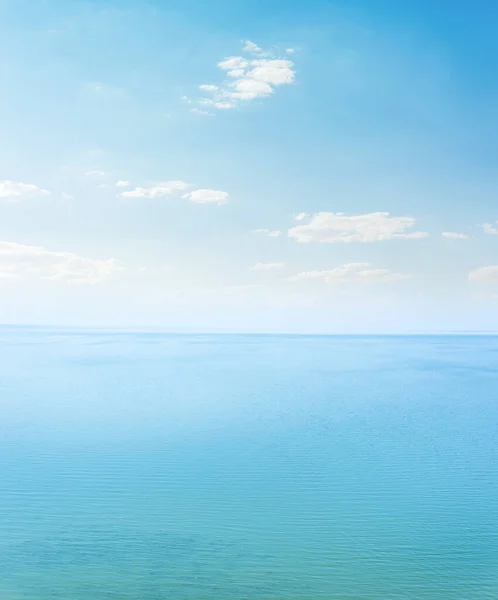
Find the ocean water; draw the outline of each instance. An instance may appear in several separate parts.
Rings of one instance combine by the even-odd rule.
[[[490,336],[340,337],[317,336],[177,335],[2,329],[0,339],[0,599],[260,600],[419,600],[497,600],[498,593],[498,338]]]

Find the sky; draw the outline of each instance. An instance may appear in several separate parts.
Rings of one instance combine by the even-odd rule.
[[[178,331],[284,332],[292,333],[412,333],[498,331],[498,11],[492,1],[366,0],[296,2],[291,0],[0,0],[1,137],[0,152],[0,323],[96,327],[151,328]]]

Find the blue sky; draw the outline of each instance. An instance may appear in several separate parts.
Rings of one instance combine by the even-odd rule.
[[[243,331],[336,332],[486,331],[498,329],[498,144],[496,133],[498,110],[498,16],[491,2],[370,2],[150,1],[18,1],[0,1],[2,89],[0,111],[3,136],[0,151],[0,322]]]

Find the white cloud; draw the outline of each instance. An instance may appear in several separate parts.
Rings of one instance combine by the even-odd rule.
[[[440,235],[449,239],[469,239],[470,237],[469,235],[461,233],[455,232],[444,232]]]
[[[123,191],[119,194],[125,198],[157,198],[169,196],[175,193],[184,192],[190,185],[180,180],[174,180],[157,183],[149,187],[137,187],[133,189]],[[183,194],[182,198],[188,199],[195,203],[204,204],[225,204],[228,200],[229,194],[223,191],[210,189],[197,189]],[[124,183],[129,184],[128,182],[120,182],[124,188]]]
[[[116,187],[129,187],[131,186],[131,182],[126,180],[120,180],[115,183]]]
[[[478,268],[474,270],[469,273],[469,280],[473,282],[482,283],[498,283],[498,265],[487,266]]]
[[[322,212],[312,216],[309,224],[296,226],[288,230],[288,236],[301,243],[309,243],[313,242],[326,243],[374,242],[400,238],[407,239],[420,239],[428,236],[426,232],[409,232],[416,221],[410,217],[392,217],[386,212],[381,212],[352,216],[348,216],[343,213]]]
[[[100,170],[93,170],[85,173],[86,176],[92,178],[100,178],[105,176],[108,174],[104,171]]]
[[[204,116],[214,116],[214,114],[208,111],[196,108],[192,108],[188,110],[190,111],[189,112],[197,114]]]
[[[295,49],[293,48],[288,48],[284,51],[288,54],[293,54],[295,53]]]
[[[330,270],[318,270],[302,272],[295,275],[289,278],[290,281],[297,282],[313,280],[319,280],[329,284],[368,283],[387,283],[402,280],[411,276],[394,272],[387,269],[372,269],[370,263],[349,263]]]
[[[221,69],[229,72],[235,70],[243,70],[249,65],[249,61],[242,57],[239,56],[235,57],[230,57],[223,60],[219,62],[217,66]]]
[[[215,102],[214,105],[217,108],[223,110],[231,109],[234,106],[232,102]]]
[[[258,271],[276,270],[280,269],[285,268],[285,264],[281,262],[271,263],[262,263],[260,262],[255,264],[255,265],[251,267],[251,270]]]
[[[268,96],[274,92],[273,88],[267,83],[249,78],[239,78],[230,86],[234,89],[229,95],[230,99],[247,100],[251,100],[260,97]]]
[[[51,195],[49,191],[41,188],[33,184],[29,184],[8,180],[0,180],[0,199],[6,199],[7,201],[14,202],[18,201],[21,197],[29,197],[44,196]]]
[[[270,237],[277,237],[281,235],[281,232],[278,230],[272,230],[264,228],[255,229],[256,233],[260,233],[268,235]]]
[[[98,260],[84,257],[68,252],[54,252],[40,246],[34,246],[2,241],[0,245],[0,279],[18,279],[28,277],[34,277],[51,280],[64,280],[71,283],[80,284],[96,284],[119,272],[124,270],[122,263],[115,259]]]
[[[122,192],[121,196],[129,198],[153,198],[162,197],[170,195],[176,191],[182,191],[189,187],[187,183],[180,181],[165,181],[167,182],[162,182],[147,188],[141,187],[136,187],[135,189]]]
[[[182,197],[190,200],[193,202],[203,204],[209,203],[224,204],[228,201],[229,194],[223,191],[208,189],[198,189],[183,195]]]
[[[301,221],[310,216],[309,213],[304,212],[300,212],[302,213],[299,213],[294,216],[294,220],[299,221]]]
[[[248,78],[267,83],[276,86],[284,84],[290,84],[294,81],[295,73],[292,61],[285,59],[261,59],[251,61],[252,69],[248,71],[246,75]]]
[[[259,56],[266,56],[268,53],[263,50],[263,49],[253,42],[249,40],[246,40],[242,49],[243,52],[256,55]]]
[[[485,233],[493,235],[498,235],[498,228],[491,224],[487,223],[486,223],[482,225],[482,227],[485,232]],[[498,220],[497,223],[498,225]]]
[[[294,63],[287,58],[277,58],[270,52],[265,51],[253,42],[245,41],[242,52],[253,56],[246,57],[242,56],[234,56],[226,58],[218,63],[218,68],[225,74],[228,79],[220,85],[210,84],[202,84],[198,88],[207,95],[198,99],[196,103],[206,106],[212,106],[219,110],[225,110],[233,108],[241,102],[269,96],[274,93],[277,86],[292,84],[295,77]]]

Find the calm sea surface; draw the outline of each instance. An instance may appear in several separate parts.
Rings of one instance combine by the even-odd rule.
[[[41,599],[220,600],[315,600],[496,600],[498,596],[498,338],[489,336],[405,337],[353,337],[119,334],[2,329],[0,339],[0,600]]]

